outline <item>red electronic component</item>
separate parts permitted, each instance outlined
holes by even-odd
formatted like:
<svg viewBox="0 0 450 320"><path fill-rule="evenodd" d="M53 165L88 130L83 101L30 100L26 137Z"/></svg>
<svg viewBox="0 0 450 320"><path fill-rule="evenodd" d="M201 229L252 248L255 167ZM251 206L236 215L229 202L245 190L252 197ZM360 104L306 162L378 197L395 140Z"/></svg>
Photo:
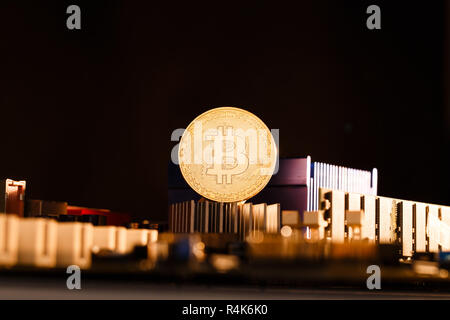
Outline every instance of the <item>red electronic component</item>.
<svg viewBox="0 0 450 320"><path fill-rule="evenodd" d="M131 220L131 215L124 213L113 212L107 209L98 209L81 207L73 206L67 206L67 215L95 215L106 216L106 225L122 226L128 224Z"/></svg>

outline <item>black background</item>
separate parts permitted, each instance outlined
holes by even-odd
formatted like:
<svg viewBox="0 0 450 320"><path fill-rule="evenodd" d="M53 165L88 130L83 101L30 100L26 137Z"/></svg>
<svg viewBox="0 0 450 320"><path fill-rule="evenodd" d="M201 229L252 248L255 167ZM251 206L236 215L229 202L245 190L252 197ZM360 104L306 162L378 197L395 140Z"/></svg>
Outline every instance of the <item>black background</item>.
<svg viewBox="0 0 450 320"><path fill-rule="evenodd" d="M443 1L300 1L289 5L276 2L251 1L231 3L218 1L173 3L165 6L135 1L2 1L0 5L0 98L2 138L0 164L0 176L27 180L29 197L41 199L65 200L72 204L111 209L165 220L167 200L167 165L173 145L169 138L174 129L184 127L200 113L213 107L226 106L242 107L255 113L271 128L280 128L280 156L312 156L312 160L364 169L379 168L379 195L449 205L449 181L450 111L448 101L448 3ZM382 30L366 29L366 7L374 3L381 7ZM80 5L82 30L68 30L66 9L69 4Z"/></svg>

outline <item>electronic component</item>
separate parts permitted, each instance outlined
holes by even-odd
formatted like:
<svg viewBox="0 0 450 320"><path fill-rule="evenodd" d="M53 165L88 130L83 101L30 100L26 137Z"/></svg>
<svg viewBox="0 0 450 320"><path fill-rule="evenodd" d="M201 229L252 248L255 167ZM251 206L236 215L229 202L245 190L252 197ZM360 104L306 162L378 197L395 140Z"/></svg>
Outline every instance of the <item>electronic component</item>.
<svg viewBox="0 0 450 320"><path fill-rule="evenodd" d="M200 232L198 233L238 234L243 241L249 233L261 232L274 233L279 233L281 226L281 215L280 204L275 204L267 205L266 203L256 204L246 203L242 204L230 203L221 203L204 200L196 202L192 200L185 202L177 203L169 205L169 231L177 233L189 233Z"/></svg>
<svg viewBox="0 0 450 320"><path fill-rule="evenodd" d="M18 255L19 228L19 220L17 216L9 214L0 214L0 266L6 266L6 267L14 265L17 263Z"/></svg>
<svg viewBox="0 0 450 320"><path fill-rule="evenodd" d="M385 244L400 244L402 256L406 258L411 258L415 252L425 252L436 253L441 249L450 247L450 240L449 207L377 196L346 193L342 191L319 188L321 208L325 211L324 218L328 223L326 237L333 242L338 243L355 239L355 233L349 228L357 226L361 230L360 239L367 239L380 245ZM304 216L308 218L316 212L305 212ZM362 204L362 210L348 210L360 208L358 204Z"/></svg>
<svg viewBox="0 0 450 320"><path fill-rule="evenodd" d="M157 241L158 237L158 231L154 229L128 229L124 227L106 226L94 226L90 223L76 222L58 222L54 219L38 218L34 217L20 218L15 215L3 214L0 217L0 266L9 267L17 264L26 266L50 268L55 267L66 267L70 265L76 265L83 269L88 269L91 265L91 255L105 250L115 254L127 254L133 252L135 247L146 246Z"/></svg>
<svg viewBox="0 0 450 320"><path fill-rule="evenodd" d="M281 228L281 216L280 211L281 211L279 202L274 204L268 205L267 204L266 211L265 232L270 233L279 233Z"/></svg>
<svg viewBox="0 0 450 320"><path fill-rule="evenodd" d="M18 263L22 265L26 265L38 267L52 267L56 266L57 240L57 222L51 219L37 218L24 218L19 220L19 231L18 254Z"/></svg>
<svg viewBox="0 0 450 320"><path fill-rule="evenodd" d="M130 252L133 251L134 247L137 246L147 246L148 244L156 241L158 237L158 231L156 230L142 229L127 229L126 232L126 252Z"/></svg>
<svg viewBox="0 0 450 320"><path fill-rule="evenodd" d="M300 228L302 223L300 213L296 210L282 210L281 213L281 222L282 226L290 226L293 228Z"/></svg>
<svg viewBox="0 0 450 320"><path fill-rule="evenodd" d="M124 253L126 250L126 230L124 227L106 226L95 226L93 232L93 251L98 252L102 250L105 250L118 253Z"/></svg>
<svg viewBox="0 0 450 320"><path fill-rule="evenodd" d="M4 179L0 181L0 212L7 213L13 213L19 216L24 216L24 202L26 185L26 181L15 181L11 179Z"/></svg>
<svg viewBox="0 0 450 320"><path fill-rule="evenodd" d="M364 229L365 219L365 215L363 210L359 210L353 211L346 210L345 213L345 224L347 227L347 238L351 240L359 240L367 238L365 234L363 233Z"/></svg>
<svg viewBox="0 0 450 320"><path fill-rule="evenodd" d="M310 228L310 239L314 241L319 241L325 239L325 229L328 225L324 218L324 211L320 210L321 211L308 211L304 212L303 221L303 225Z"/></svg>
<svg viewBox="0 0 450 320"><path fill-rule="evenodd" d="M36 200L29 199L26 201L25 212L25 216L30 217L56 217L56 218L60 215L67 215L67 202L52 201Z"/></svg>
<svg viewBox="0 0 450 320"><path fill-rule="evenodd" d="M81 218L75 221L80 221L89 222L100 225L108 225L123 226L127 224L132 220L129 214L115 212L105 209L97 209L81 207L73 206L67 206L67 215L78 216L85 216L83 215L92 216L101 216L99 217L91 217Z"/></svg>
<svg viewBox="0 0 450 320"><path fill-rule="evenodd" d="M93 242L93 226L89 223L71 222L57 223L57 266L65 268L70 265L76 265L82 269L90 268L91 264L91 253Z"/></svg>

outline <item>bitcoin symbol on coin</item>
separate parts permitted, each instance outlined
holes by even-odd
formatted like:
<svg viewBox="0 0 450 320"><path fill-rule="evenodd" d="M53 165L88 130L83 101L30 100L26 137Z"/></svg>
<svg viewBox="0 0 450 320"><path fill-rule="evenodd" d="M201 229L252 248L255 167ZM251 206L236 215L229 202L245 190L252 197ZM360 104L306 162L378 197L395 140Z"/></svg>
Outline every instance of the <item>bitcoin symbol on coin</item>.
<svg viewBox="0 0 450 320"><path fill-rule="evenodd" d="M197 117L186 129L180 141L179 148L179 159L180 169L187 183L199 194L211 200L223 202L235 202L249 199L263 189L269 181L274 170L277 158L277 149L271 133L265 124L257 117L246 110L230 107L223 107L209 110Z"/></svg>
<svg viewBox="0 0 450 320"><path fill-rule="evenodd" d="M222 185L224 176L227 184L232 184L232 176L243 174L247 169L250 161L245 153L245 142L240 136L234 135L233 128L228 127L226 131L226 135L224 135L224 127L218 127L218 135L214 141L215 145L215 151L219 153L222 148L222 140L225 151L225 154L229 154L222 157L218 156L218 161L215 161L212 168L207 168L207 174L217 176L217 183ZM236 157L228 155L235 150L236 148Z"/></svg>

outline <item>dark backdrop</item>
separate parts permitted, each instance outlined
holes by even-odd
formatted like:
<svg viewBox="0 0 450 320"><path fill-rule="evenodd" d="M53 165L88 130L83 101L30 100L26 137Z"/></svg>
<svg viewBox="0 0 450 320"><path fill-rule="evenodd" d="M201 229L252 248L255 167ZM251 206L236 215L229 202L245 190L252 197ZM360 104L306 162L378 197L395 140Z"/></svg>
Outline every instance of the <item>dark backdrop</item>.
<svg viewBox="0 0 450 320"><path fill-rule="evenodd" d="M73 204L131 212L135 215L162 219L166 217L167 189L167 163L173 143L169 141L172 130L185 126L198 114L210 108L227 105L245 108L257 114L271 128L280 128L280 156L312 156L313 160L365 169L379 168L379 191L381 195L450 205L449 192L450 110L448 106L447 3L442 1L298 1L296 5L291 5L254 1L232 3L215 1L175 4L164 6L135 1L2 1L0 5L0 103L3 134L0 162L0 176L28 180L28 195L34 198L65 200ZM82 11L82 30L76 31L66 29L66 7L71 4L79 4ZM366 7L377 3L382 9L382 29L374 31L366 29Z"/></svg>

